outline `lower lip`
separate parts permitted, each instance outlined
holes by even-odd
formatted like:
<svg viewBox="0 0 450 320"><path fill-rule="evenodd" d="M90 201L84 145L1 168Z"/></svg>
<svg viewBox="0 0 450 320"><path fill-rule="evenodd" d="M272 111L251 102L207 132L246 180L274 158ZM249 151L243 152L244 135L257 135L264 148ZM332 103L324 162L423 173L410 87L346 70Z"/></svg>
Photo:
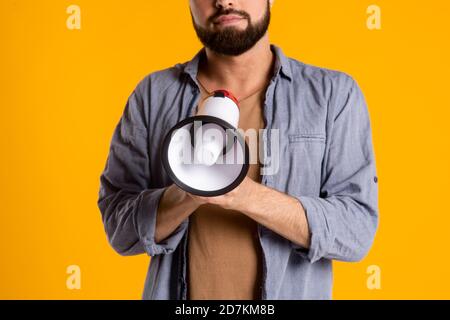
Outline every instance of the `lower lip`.
<svg viewBox="0 0 450 320"><path fill-rule="evenodd" d="M241 18L234 18L236 19L232 19L220 21L215 24L222 25L227 25L234 24L238 23L244 19Z"/></svg>

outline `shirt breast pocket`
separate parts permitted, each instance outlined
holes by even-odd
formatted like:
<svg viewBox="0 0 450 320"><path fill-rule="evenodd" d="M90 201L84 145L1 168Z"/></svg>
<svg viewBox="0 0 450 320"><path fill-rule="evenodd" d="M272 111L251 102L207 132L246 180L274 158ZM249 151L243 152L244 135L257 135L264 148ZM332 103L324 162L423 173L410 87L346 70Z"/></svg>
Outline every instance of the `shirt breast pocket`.
<svg viewBox="0 0 450 320"><path fill-rule="evenodd" d="M290 134L288 135L289 143L290 146L294 146L295 144L308 143L320 143L324 144L325 142L325 135L320 133L313 134L305 133L299 133L297 134Z"/></svg>
<svg viewBox="0 0 450 320"><path fill-rule="evenodd" d="M313 195L319 195L321 183L321 169L325 150L326 140L325 134L319 133L295 133L288 135L287 159L288 161L286 165L289 169L288 179L289 181L288 185L292 186L291 192L300 194Z"/></svg>

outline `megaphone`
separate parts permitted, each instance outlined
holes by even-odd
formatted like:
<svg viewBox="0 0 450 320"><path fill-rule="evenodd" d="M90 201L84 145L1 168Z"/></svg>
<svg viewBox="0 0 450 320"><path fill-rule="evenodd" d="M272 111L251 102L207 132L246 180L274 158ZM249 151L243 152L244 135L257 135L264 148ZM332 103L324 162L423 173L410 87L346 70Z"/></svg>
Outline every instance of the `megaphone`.
<svg viewBox="0 0 450 320"><path fill-rule="evenodd" d="M249 167L249 151L248 146L244 138L237 128L239 120L239 105L237 99L227 90L217 90L205 98L199 107L199 111L196 116L188 117L172 127L164 138L161 150L161 157L165 170L177 186L192 194L202 196L218 196L226 193L237 187L243 180L247 174Z"/></svg>

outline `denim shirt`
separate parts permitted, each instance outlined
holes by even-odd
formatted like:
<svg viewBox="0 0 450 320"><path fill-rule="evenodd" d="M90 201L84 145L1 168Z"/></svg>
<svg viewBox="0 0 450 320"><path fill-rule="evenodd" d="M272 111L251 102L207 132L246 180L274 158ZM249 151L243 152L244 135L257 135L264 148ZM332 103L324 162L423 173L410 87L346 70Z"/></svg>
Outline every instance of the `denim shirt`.
<svg viewBox="0 0 450 320"><path fill-rule="evenodd" d="M266 91L263 111L266 129L278 129L280 161L278 171L274 174L263 175L261 183L298 199L305 211L311 235L311 246L307 250L258 223L258 233L263 255L262 299L332 299L332 260L359 261L367 254L373 242L378 223L378 188L369 114L365 99L355 80L345 73L313 66L285 56L279 47L270 45L275 55L274 72ZM122 255L147 254L151 257L142 299L187 299L186 268L189 217L169 236L158 244L154 239L156 216L159 202L165 188L173 183L163 168L160 151L163 138L175 124L194 113L200 98L199 85L196 78L200 57L206 53L203 47L192 60L166 69L151 73L140 82L130 96L112 137L108 158L101 177L98 203L108 240L115 251ZM271 158L271 134L264 134L263 139L266 149L264 163L269 163Z"/></svg>

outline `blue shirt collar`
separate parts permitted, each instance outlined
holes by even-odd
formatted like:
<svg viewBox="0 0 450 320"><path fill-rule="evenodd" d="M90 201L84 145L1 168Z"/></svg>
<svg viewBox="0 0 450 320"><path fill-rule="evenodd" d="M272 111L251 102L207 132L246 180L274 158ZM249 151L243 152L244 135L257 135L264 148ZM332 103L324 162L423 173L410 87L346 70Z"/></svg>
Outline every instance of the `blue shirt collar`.
<svg viewBox="0 0 450 320"><path fill-rule="evenodd" d="M271 44L270 46L275 55L276 61L275 59L274 72L274 78L280 74L284 75L287 79L292 80L292 72L289 60L284 54L281 48L275 45ZM197 82L196 78L198 71L199 62L201 58L205 53L205 47L199 50L197 54L193 58L193 59L186 63L184 66L183 72L187 73L192 79L196 84Z"/></svg>

